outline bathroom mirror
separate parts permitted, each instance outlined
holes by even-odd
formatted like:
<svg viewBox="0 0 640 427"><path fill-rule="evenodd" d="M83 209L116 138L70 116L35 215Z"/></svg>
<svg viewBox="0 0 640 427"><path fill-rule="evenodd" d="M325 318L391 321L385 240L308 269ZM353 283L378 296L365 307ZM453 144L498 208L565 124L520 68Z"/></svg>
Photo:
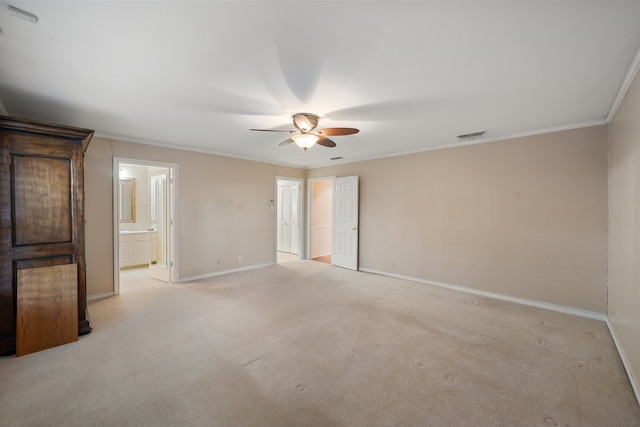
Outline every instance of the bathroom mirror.
<svg viewBox="0 0 640 427"><path fill-rule="evenodd" d="M121 223L128 223L135 222L136 218L135 191L135 178L119 178L120 196L120 209L119 214Z"/></svg>

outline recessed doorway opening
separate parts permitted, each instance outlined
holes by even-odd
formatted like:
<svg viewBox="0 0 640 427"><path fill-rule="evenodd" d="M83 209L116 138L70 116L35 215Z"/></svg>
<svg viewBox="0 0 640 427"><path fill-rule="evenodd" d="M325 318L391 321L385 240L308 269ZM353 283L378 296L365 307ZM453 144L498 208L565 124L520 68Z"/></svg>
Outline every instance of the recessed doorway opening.
<svg viewBox="0 0 640 427"><path fill-rule="evenodd" d="M124 286L131 284L150 286L159 281L167 283L175 282L177 275L177 248L175 244L177 240L177 178L178 164L131 159L114 158L114 226L114 294L119 294Z"/></svg>
<svg viewBox="0 0 640 427"><path fill-rule="evenodd" d="M308 187L307 254L310 259L353 270L358 270L359 247L359 176L346 176L344 177L329 177L308 179Z"/></svg>
<svg viewBox="0 0 640 427"><path fill-rule="evenodd" d="M333 177L309 180L309 199L310 209L309 222L310 226L309 251L309 259L316 261L323 262L331 264L332 241L332 203L333 191L332 189Z"/></svg>

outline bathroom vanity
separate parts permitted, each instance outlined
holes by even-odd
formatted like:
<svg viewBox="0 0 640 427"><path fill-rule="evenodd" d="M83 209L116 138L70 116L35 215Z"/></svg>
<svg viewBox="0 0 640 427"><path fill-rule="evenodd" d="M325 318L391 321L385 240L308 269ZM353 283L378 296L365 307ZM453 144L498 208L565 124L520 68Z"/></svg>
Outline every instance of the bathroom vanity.
<svg viewBox="0 0 640 427"><path fill-rule="evenodd" d="M119 260L120 270L125 269L145 267L157 261L158 246L157 241L157 231L148 231L120 231L120 239Z"/></svg>

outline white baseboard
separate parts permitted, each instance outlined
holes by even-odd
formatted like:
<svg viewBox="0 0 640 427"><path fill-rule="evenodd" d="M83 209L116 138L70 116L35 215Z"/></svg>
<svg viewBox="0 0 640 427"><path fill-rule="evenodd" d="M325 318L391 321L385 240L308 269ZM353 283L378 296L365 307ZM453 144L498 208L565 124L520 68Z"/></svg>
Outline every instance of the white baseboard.
<svg viewBox="0 0 640 427"><path fill-rule="evenodd" d="M242 267L236 269L232 269L216 272L207 273L200 275L187 277L179 279L176 283L182 283L194 281L238 272L251 270L254 269L273 265L277 264L274 262L265 263ZM106 298L111 297L115 295L113 291L112 292L90 295L87 297L87 301L93 301Z"/></svg>
<svg viewBox="0 0 640 427"><path fill-rule="evenodd" d="M640 403L640 388L637 379L636 379L629 360L624 349L621 345L611 324L607 317L606 323L612 337L617 350L622 362L625 369L638 403Z"/></svg>
<svg viewBox="0 0 640 427"><path fill-rule="evenodd" d="M607 321L605 313L594 312L565 306L552 304L523 298L514 297L502 294L485 291L446 283L390 273L360 267L360 271L421 283L477 295L486 297L520 304L549 310L593 319L603 321Z"/></svg>
<svg viewBox="0 0 640 427"><path fill-rule="evenodd" d="M331 252L323 254L318 254L314 255L311 259L318 258L318 257L331 256Z"/></svg>
<svg viewBox="0 0 640 427"><path fill-rule="evenodd" d="M87 296L87 301L93 301L111 297L114 296L114 292L113 291L111 292L97 294Z"/></svg>
<svg viewBox="0 0 640 427"><path fill-rule="evenodd" d="M200 280L223 275L239 272L246 271L269 266L277 264L274 262L268 262L239 268L207 273L199 275L182 278L176 281L179 283L182 283Z"/></svg>

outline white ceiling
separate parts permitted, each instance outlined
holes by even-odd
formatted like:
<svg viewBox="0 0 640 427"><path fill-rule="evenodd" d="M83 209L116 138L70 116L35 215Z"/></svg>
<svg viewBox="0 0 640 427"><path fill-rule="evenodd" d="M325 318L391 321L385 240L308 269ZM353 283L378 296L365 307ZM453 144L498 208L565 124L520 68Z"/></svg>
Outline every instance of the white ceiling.
<svg viewBox="0 0 640 427"><path fill-rule="evenodd" d="M0 98L8 114L90 128L102 136L305 167L328 165L332 156L352 161L459 144L456 135L484 130L488 140L605 122L625 84L635 71L640 40L640 1L450 1L446 2L318 1L253 2L117 1L0 1ZM294 144L278 147L288 134L249 132L249 128L291 129L291 114L308 111L322 116L319 127L358 127L360 134L334 137L337 148L314 147L306 153ZM9 13L9 4L39 16L36 25L16 18Z"/></svg>

